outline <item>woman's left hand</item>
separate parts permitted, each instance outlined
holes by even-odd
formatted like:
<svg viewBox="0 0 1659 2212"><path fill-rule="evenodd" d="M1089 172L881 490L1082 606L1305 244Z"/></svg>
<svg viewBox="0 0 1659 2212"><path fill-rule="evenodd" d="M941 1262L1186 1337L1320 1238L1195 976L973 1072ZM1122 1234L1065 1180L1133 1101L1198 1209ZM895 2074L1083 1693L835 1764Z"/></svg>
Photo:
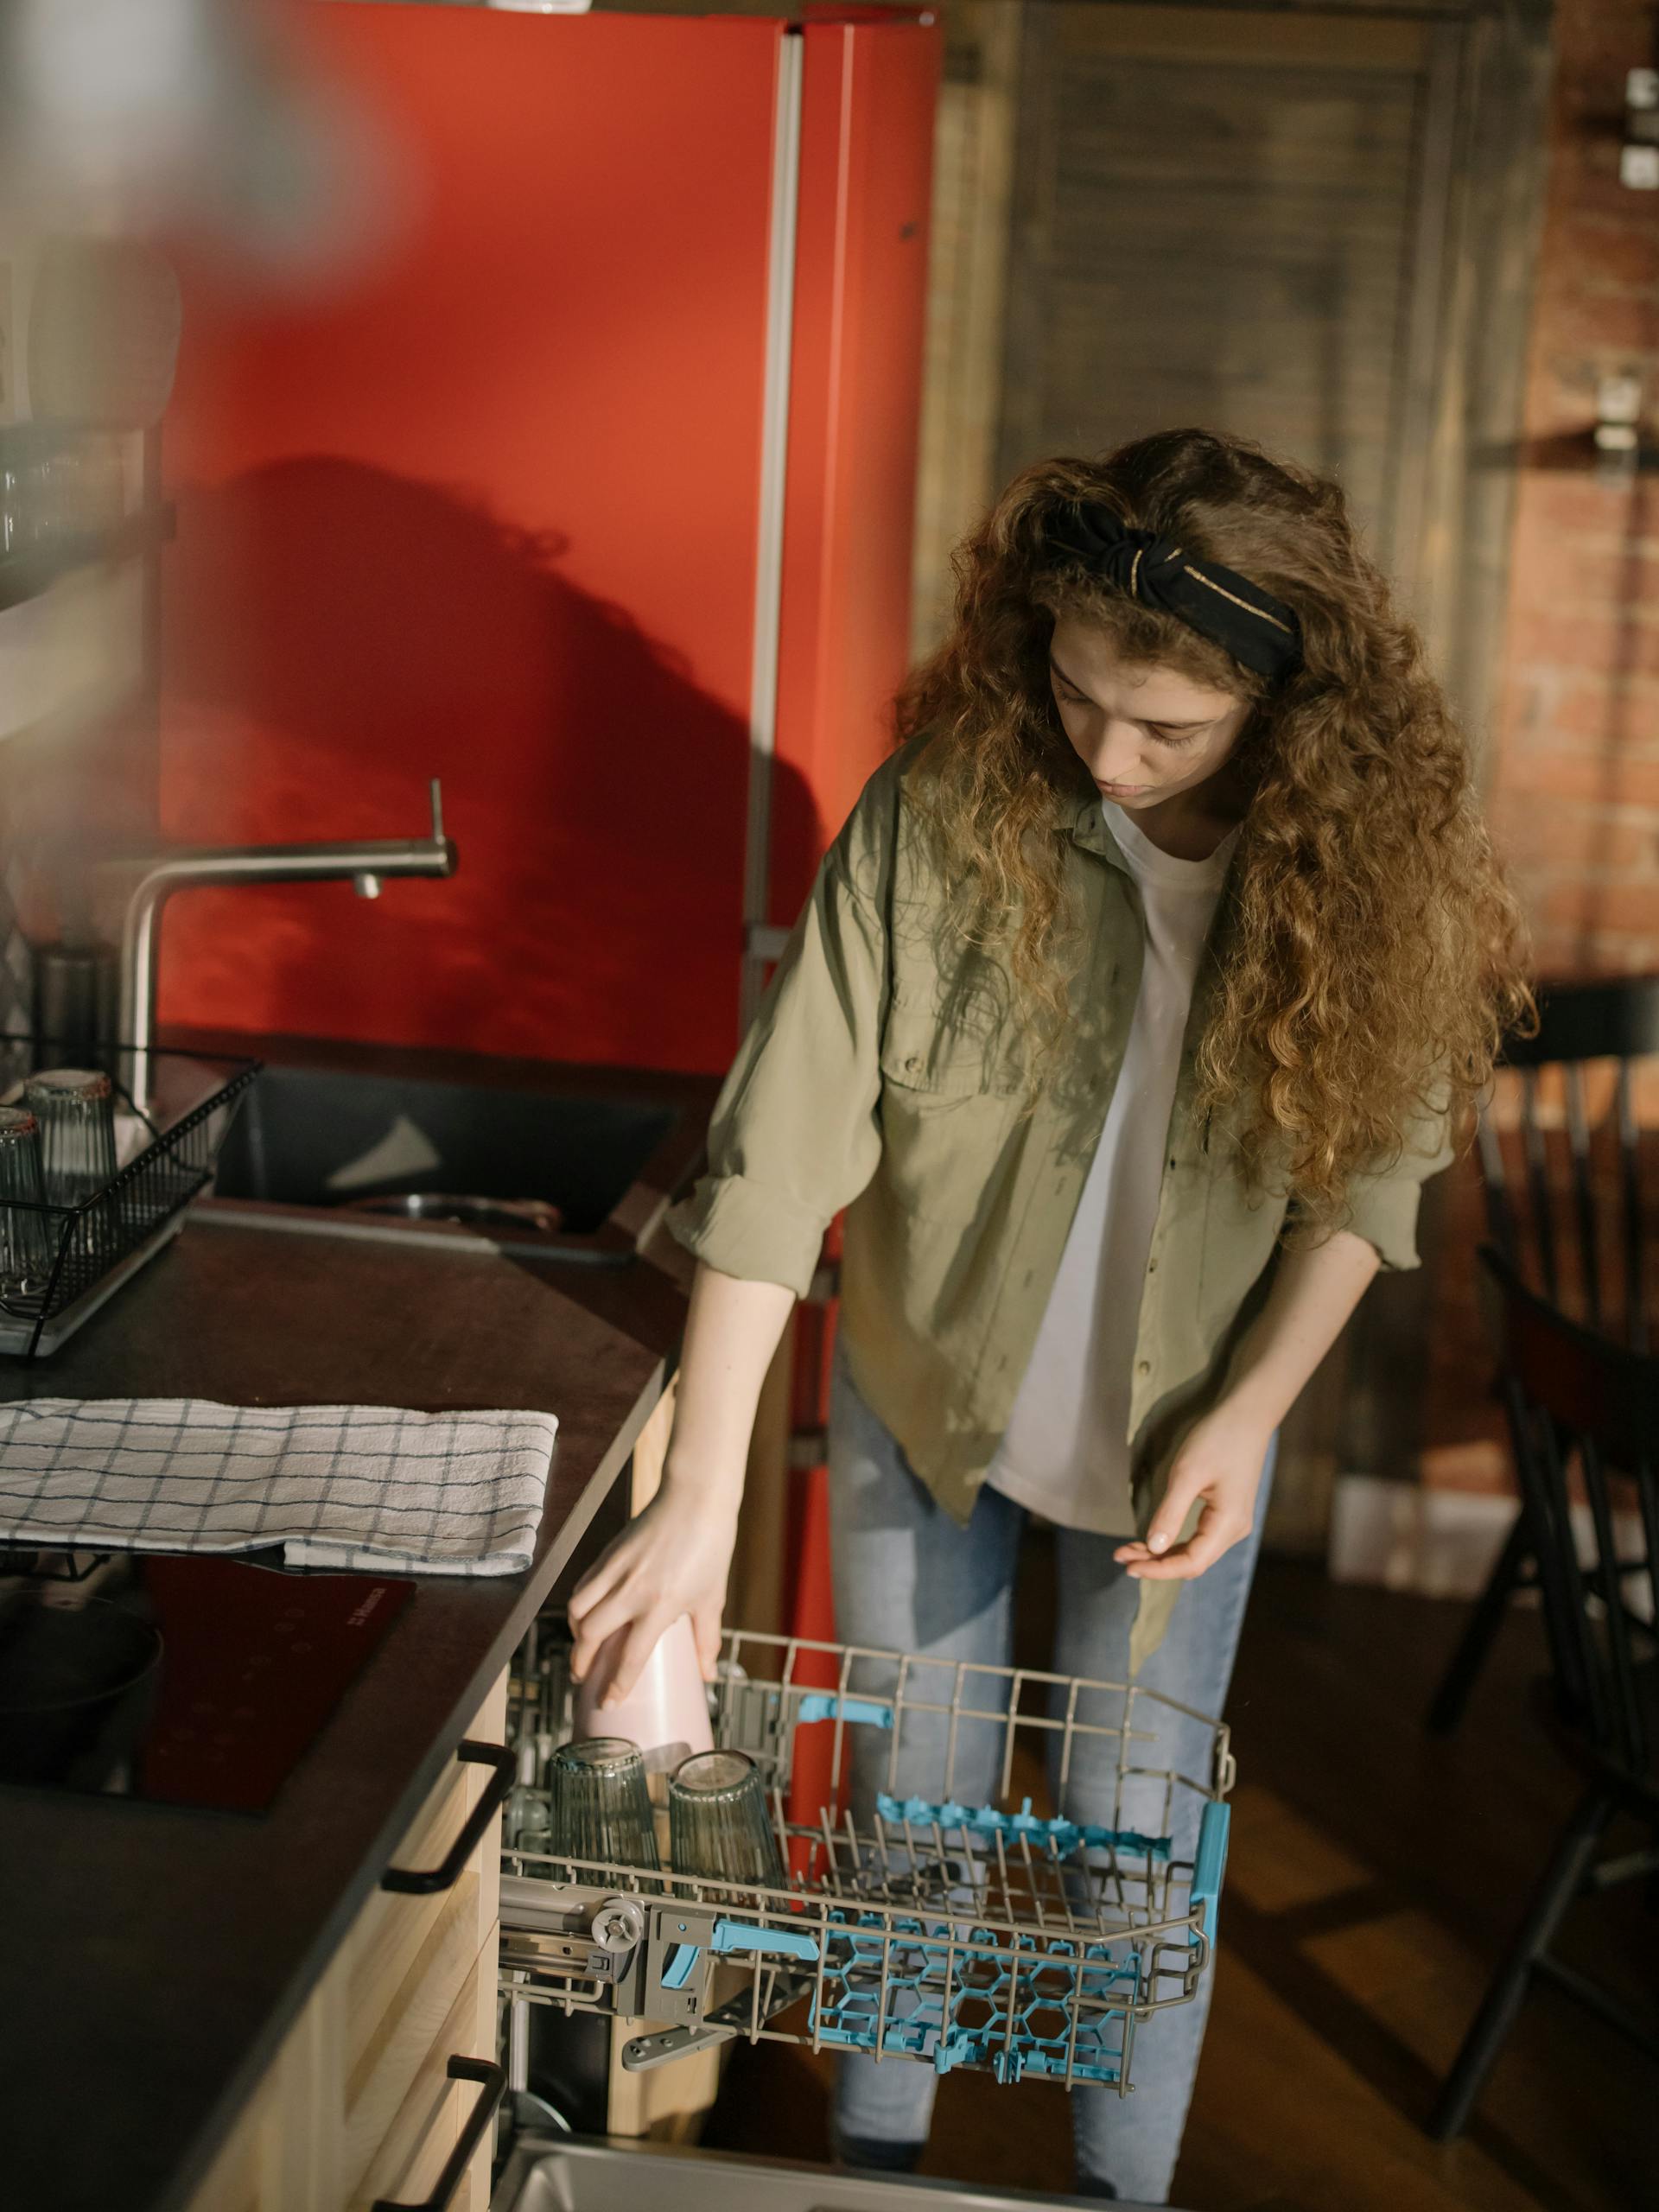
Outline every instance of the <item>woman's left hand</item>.
<svg viewBox="0 0 1659 2212"><path fill-rule="evenodd" d="M1272 1430L1224 1400L1193 1427L1174 1460L1165 1494L1144 1539L1119 1546L1113 1554L1133 1579L1191 1580L1205 1573L1224 1552L1249 1532ZM1193 1505L1201 1503L1202 1514L1191 1537L1179 1541Z"/></svg>

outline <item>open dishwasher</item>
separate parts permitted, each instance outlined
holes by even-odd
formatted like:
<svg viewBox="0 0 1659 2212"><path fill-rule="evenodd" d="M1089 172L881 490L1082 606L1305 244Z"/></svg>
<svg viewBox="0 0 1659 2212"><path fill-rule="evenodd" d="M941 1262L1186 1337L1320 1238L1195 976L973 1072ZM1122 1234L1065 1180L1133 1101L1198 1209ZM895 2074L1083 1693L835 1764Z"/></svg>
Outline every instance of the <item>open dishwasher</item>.
<svg viewBox="0 0 1659 2212"><path fill-rule="evenodd" d="M781 1879L734 1883L675 1870L661 1821L658 1867L557 1857L546 1848L552 1754L571 1734L569 1637L556 1617L543 1616L523 1644L512 1671L509 1726L519 1772L504 1834L500 1973L511 2110L535 2112L527 2072L535 2010L613 2020L621 2068L645 2074L742 2037L868 2053L880 2063L973 2069L1007 2087L1035 2079L1132 2094L1137 2031L1162 2011L1192 2000L1212 1960L1234 1768L1225 1726L1142 1688L731 1630L709 1697L714 1745L753 1760L766 1792ZM717 2198L727 2212L758 2208L988 2206L1020 2200L926 2183L700 2153L554 2135L516 2144L494 2200L524 2212L649 2212Z"/></svg>

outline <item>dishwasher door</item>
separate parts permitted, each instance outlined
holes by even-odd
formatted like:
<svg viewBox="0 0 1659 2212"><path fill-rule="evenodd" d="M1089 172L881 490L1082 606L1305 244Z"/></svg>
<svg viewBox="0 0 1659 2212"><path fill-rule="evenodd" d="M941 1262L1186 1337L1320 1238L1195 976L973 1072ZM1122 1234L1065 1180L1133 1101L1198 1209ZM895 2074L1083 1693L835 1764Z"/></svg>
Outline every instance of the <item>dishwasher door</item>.
<svg viewBox="0 0 1659 2212"><path fill-rule="evenodd" d="M492 2212L1014 2212L1030 2207L1073 2208L1081 2212L1099 2201L1026 2191L990 2191L968 2184L915 2177L855 2174L804 2163L715 2154L683 2146L645 2145L575 2137L545 2139L525 2137L518 2141L492 2196ZM1120 2212L1151 2212L1151 2208L1125 2203Z"/></svg>

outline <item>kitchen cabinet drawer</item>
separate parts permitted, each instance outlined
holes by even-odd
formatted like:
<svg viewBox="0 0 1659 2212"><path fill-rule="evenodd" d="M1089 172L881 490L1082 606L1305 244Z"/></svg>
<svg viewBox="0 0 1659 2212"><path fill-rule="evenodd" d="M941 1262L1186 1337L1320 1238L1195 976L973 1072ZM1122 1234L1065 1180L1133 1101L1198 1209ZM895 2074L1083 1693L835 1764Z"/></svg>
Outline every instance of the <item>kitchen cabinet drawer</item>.
<svg viewBox="0 0 1659 2212"><path fill-rule="evenodd" d="M388 2017L416 2005L431 2005L435 1991L443 1991L435 2017L442 2018L466 1969L499 1917L500 1859L499 1816L471 1854L454 1886L427 1895L404 1895L378 1889L361 1910L334 1964L346 1978L345 2054L354 2102L367 2074L379 2063ZM492 1769L456 1759L446 1771L392 1858L392 1866L405 1869L436 1866L442 1863L491 1782ZM505 1741L506 1686L504 1675L466 1732L469 1740L498 1744ZM462 1961L455 1973L444 1964L458 1958Z"/></svg>
<svg viewBox="0 0 1659 2212"><path fill-rule="evenodd" d="M361 1910L190 2204L190 2212L333 2212L386 2193L378 2177L401 2158L400 2201L419 2202L429 2190L414 2186L429 2164L436 2176L480 2093L477 2084L445 2078L451 2055L494 2058L500 1840L499 1815L488 1823L453 1884L427 1895L375 1891ZM391 1859L393 1868L425 1870L440 1866L491 1784L493 1769L460 1759L451 1762ZM496 1683L464 1733L474 1742L502 1743L505 1732L505 1675ZM471 2173L451 2202L476 2212L487 2205L488 2130L481 2191Z"/></svg>
<svg viewBox="0 0 1659 2212"><path fill-rule="evenodd" d="M488 2089L473 2080L451 2078L448 2069L454 2056L494 2061L496 2034L493 1930L490 1941L473 1964L429 2047L422 2053L405 2096L346 2201L350 2212L367 2212L378 2201L423 2205L431 2195L467 2122ZM486 2212L493 2127L486 2127L449 2199L449 2212Z"/></svg>
<svg viewBox="0 0 1659 2212"><path fill-rule="evenodd" d="M344 2167L348 2186L353 2189L406 2107L418 2076L431 2065L434 2050L443 2040L450 2015L467 1991L486 1943L494 1961L494 1927L480 1935L473 1911L477 1879L470 1873L447 1896L450 1909L434 1920L426 1942L416 1953L404 1983L377 2016L357 2063L348 2073L346 2100ZM452 2041L438 2060L438 2075L449 2052L477 2056L467 2041Z"/></svg>

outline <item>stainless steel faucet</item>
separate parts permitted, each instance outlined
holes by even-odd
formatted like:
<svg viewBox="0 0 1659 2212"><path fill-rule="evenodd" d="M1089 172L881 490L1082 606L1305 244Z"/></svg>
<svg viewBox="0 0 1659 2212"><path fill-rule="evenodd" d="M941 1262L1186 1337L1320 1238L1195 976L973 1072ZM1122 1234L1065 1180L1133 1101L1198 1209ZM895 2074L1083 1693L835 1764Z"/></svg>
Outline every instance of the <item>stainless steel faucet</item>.
<svg viewBox="0 0 1659 2212"><path fill-rule="evenodd" d="M139 861L140 873L126 897L119 960L119 1042L129 1050L122 1079L140 1104L149 1096L149 1056L153 1045L159 928L162 906L172 893L191 887L348 879L364 898L378 898L384 879L394 877L448 877L457 868L457 849L443 831L439 779L430 782L431 830L429 837L220 849L181 848Z"/></svg>

